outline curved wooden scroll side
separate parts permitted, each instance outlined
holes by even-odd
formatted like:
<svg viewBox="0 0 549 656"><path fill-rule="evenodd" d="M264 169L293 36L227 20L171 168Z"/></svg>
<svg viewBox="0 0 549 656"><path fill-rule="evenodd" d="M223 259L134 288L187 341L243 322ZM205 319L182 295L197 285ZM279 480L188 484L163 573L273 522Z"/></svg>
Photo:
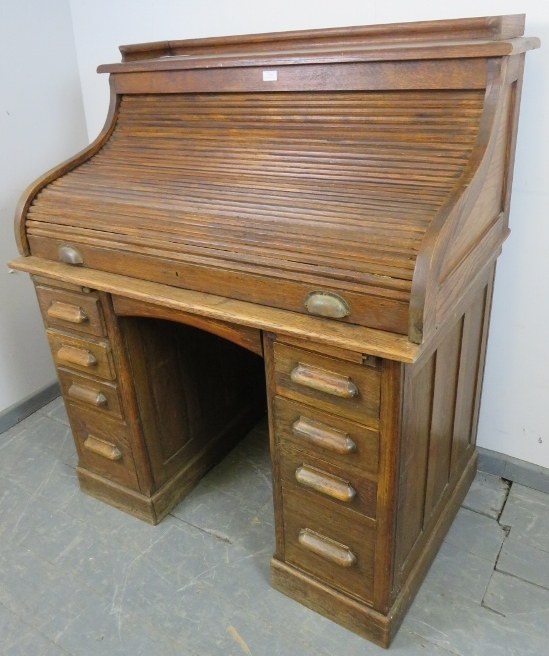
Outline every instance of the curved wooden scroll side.
<svg viewBox="0 0 549 656"><path fill-rule="evenodd" d="M75 155L48 171L28 186L21 196L15 211L15 236L18 249L22 256L30 256L30 250L25 229L26 216L29 208L37 194L48 184L72 170L89 159L98 152L111 136L116 124L119 110L120 97L114 90L113 76L110 80L110 104L106 120L103 129L93 142Z"/></svg>
<svg viewBox="0 0 549 656"><path fill-rule="evenodd" d="M410 305L409 338L411 342L420 344L436 330L436 299L442 270L449 245L458 228L471 211L482 190L495 148L498 135L497 127L500 123L504 109L504 91L506 84L507 58L503 59L488 59L487 64L487 84L483 114L480 123L477 141L466 167L453 189L426 231L417 257L413 276Z"/></svg>

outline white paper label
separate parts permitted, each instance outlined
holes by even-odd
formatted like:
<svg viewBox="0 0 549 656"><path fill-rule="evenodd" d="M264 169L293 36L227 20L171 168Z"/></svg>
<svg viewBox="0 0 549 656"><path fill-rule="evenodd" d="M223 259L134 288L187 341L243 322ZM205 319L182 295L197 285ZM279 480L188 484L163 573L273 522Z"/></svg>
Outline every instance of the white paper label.
<svg viewBox="0 0 549 656"><path fill-rule="evenodd" d="M277 81L277 71L275 70L267 70L263 71L263 81Z"/></svg>

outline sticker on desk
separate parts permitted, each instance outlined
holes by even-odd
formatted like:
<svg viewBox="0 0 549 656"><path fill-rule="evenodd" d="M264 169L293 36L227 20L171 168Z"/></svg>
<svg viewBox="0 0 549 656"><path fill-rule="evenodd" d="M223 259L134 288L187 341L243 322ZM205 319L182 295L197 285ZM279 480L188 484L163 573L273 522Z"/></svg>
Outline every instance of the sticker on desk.
<svg viewBox="0 0 549 656"><path fill-rule="evenodd" d="M264 70L263 73L263 81L277 81L277 71L275 70Z"/></svg>

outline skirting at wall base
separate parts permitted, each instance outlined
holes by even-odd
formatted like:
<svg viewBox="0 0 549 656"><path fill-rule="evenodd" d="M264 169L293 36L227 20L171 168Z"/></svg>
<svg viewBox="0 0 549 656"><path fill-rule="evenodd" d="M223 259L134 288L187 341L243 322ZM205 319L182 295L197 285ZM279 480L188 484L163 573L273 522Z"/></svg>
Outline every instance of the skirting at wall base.
<svg viewBox="0 0 549 656"><path fill-rule="evenodd" d="M35 412L60 395L60 388L58 382L55 381L37 392L26 397L22 400L9 407L0 413L0 433L4 432Z"/></svg>
<svg viewBox="0 0 549 656"><path fill-rule="evenodd" d="M478 468L481 471L492 474L505 479L545 493L549 493L549 469L497 452L482 448L478 448L479 455Z"/></svg>

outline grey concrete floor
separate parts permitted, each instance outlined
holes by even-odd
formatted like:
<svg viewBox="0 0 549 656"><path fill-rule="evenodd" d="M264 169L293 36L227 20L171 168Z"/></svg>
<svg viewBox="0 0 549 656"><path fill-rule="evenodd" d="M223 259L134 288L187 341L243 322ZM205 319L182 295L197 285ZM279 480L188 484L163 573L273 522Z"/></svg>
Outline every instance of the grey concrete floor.
<svg viewBox="0 0 549 656"><path fill-rule="evenodd" d="M76 457L63 405L58 399L0 436L0 655L5 656L119 656L230 656L235 655L272 656L363 656L387 653L272 589L269 585L269 562L274 542L269 460L265 425L258 426L159 526L151 527L79 492L75 471ZM486 474L478 475L389 653L410 656L512 656L549 655L549 496Z"/></svg>

